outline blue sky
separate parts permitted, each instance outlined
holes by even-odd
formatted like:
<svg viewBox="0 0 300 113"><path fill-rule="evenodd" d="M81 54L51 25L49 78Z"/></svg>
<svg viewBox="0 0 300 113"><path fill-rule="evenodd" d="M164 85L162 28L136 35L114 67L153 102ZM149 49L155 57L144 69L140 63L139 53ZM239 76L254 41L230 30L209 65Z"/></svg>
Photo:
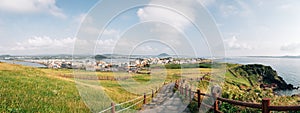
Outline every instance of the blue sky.
<svg viewBox="0 0 300 113"><path fill-rule="evenodd" d="M0 54L23 55L52 54L72 54L75 41L81 43L85 42L85 38L95 37L97 38L100 32L99 26L105 19L101 18L120 7L133 4L133 0L124 0L113 3L99 11L101 8L91 9L98 6L99 0L5 0L1 0L0 5ZM196 21L199 10L197 6L203 5L211 16L222 35L225 50L226 56L251 56L256 55L260 56L285 55L300 55L300 17L299 13L300 9L300 1L294 0L271 0L254 0L250 1L228 0L188 0L184 1L176 0L169 0L170 7L176 7L186 15L193 21ZM103 35L97 40L93 39L96 43L96 47L90 46L81 46L87 48L92 48L94 52L99 54L116 52L114 53L155 54L159 54L163 52L171 54L194 54L197 56L205 56L210 55L210 48L205 39L211 37L205 37L194 28L186 19L172 11L156 7L145 6L133 8L122 13L108 24L107 28L103 31ZM140 3L149 4L160 4L159 0L141 0ZM79 35L83 32L91 34L89 35ZM85 24L79 27L84 20ZM145 31L152 31L149 34ZM78 29L80 32L77 36Z"/></svg>

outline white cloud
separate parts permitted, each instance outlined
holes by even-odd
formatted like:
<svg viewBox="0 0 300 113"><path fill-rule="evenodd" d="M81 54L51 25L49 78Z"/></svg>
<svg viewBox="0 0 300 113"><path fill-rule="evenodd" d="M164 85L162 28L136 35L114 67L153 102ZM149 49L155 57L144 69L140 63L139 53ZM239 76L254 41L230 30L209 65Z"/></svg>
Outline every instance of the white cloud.
<svg viewBox="0 0 300 113"><path fill-rule="evenodd" d="M215 0L196 0L199 2L203 5L207 7L215 3L217 1Z"/></svg>
<svg viewBox="0 0 300 113"><path fill-rule="evenodd" d="M217 5L218 9L223 17L227 18L228 17L234 17L232 18L240 17L244 17L245 19L249 19L249 18L254 16L253 9L253 7L250 7L249 3L247 3L243 1L235 0L235 1L227 3L220 3Z"/></svg>
<svg viewBox="0 0 300 113"><path fill-rule="evenodd" d="M118 31L114 29L105 29L102 34L101 38L118 38L119 34L119 31ZM82 29L85 33L95 35L100 35L101 31L101 30L95 27L91 26L87 26Z"/></svg>
<svg viewBox="0 0 300 113"><path fill-rule="evenodd" d="M289 44L285 44L282 46L281 46L280 50L285 51L295 51L300 50L300 43L291 43Z"/></svg>
<svg viewBox="0 0 300 113"><path fill-rule="evenodd" d="M113 39L101 39L97 41L97 44L96 53L99 54L112 53L114 49L114 47L117 42L117 40Z"/></svg>
<svg viewBox="0 0 300 113"><path fill-rule="evenodd" d="M116 38L117 38L118 34L119 36L119 31L118 31L114 29L106 29L105 31L104 29L103 35L115 36L113 37Z"/></svg>
<svg viewBox="0 0 300 113"><path fill-rule="evenodd" d="M95 19L91 16L87 14L83 13L84 14L81 14L75 18L75 22L80 23L81 25L80 32L84 34L89 35L96 36L100 34L101 30L102 29L98 28L96 21L93 20ZM104 32L106 32L105 30Z"/></svg>
<svg viewBox="0 0 300 113"><path fill-rule="evenodd" d="M97 35L101 32L100 31L99 29L95 27L90 25L85 25L87 26L83 26L81 29L82 31L81 32L91 35Z"/></svg>
<svg viewBox="0 0 300 113"><path fill-rule="evenodd" d="M0 6L0 10L2 10L17 13L43 13L45 12L57 17L62 18L66 18L66 16L59 7L56 6L56 1L54 0L1 0Z"/></svg>
<svg viewBox="0 0 300 113"><path fill-rule="evenodd" d="M170 24L179 29L183 31L186 28L190 25L191 25L190 21L185 17L188 17L192 22L195 18L195 14L194 16L195 11L194 7L195 5L195 1L193 0L188 0L184 1L180 0L175 0L171 1L168 1L168 6L171 6L184 12L175 12L177 11L166 9L168 8L157 7L147 6L149 7L140 8L137 12L138 18L139 16L140 21L158 21ZM149 4L165 4L165 2L163 1L155 0L151 0ZM183 15L182 15L178 13L183 13Z"/></svg>
<svg viewBox="0 0 300 113"><path fill-rule="evenodd" d="M224 39L225 45L229 48L227 49L237 50L235 49L242 50L250 50L254 48L252 47L246 43L243 43L237 40L236 36L233 36L232 38L225 40Z"/></svg>
<svg viewBox="0 0 300 113"><path fill-rule="evenodd" d="M232 5L228 5L222 4L220 7L220 9L222 13L223 16L226 17L233 15L235 15L239 13L238 8Z"/></svg>
<svg viewBox="0 0 300 113"><path fill-rule="evenodd" d="M148 55L150 54L155 55L162 53L165 53L172 54L170 53L174 54L172 50L171 52L171 49L162 45L144 44L146 45L142 45L136 48L135 47L134 53L131 54L135 54Z"/></svg>
<svg viewBox="0 0 300 113"><path fill-rule="evenodd" d="M252 17L254 16L252 7L251 7L246 3L242 1L236 0L236 1L240 7L241 12L240 10L239 14L240 16L245 17L247 18Z"/></svg>
<svg viewBox="0 0 300 113"><path fill-rule="evenodd" d="M154 38L152 39L158 40L170 45L171 46L178 52L180 52L180 54L191 54L193 49L191 49L191 44L190 44L188 39L183 34L190 31L188 31L192 26L192 22L195 22L197 10L201 5L200 3L204 4L204 1L196 0L198 1L192 0L184 0L186 1L178 0L169 0L165 1L159 0L152 0L148 3L151 4L161 4L159 5L164 6L168 7L169 8L162 7L147 6L139 9L137 13L138 18L139 16L140 22L143 22L152 21L143 25L148 31L143 28L140 30L147 33L145 34L139 34L141 35L134 38L136 42L137 40L135 39L142 40L148 40L141 37L146 37L150 36ZM151 49L148 47L144 47L137 51L141 51L142 54L144 49L145 50L153 51L156 49ZM208 6L209 2L207 0L205 4L207 4ZM162 50L163 48L164 47L160 48ZM132 38L134 37L130 37L128 38ZM132 43L134 42L130 42L128 43ZM148 54L150 53L149 51Z"/></svg>
<svg viewBox="0 0 300 113"><path fill-rule="evenodd" d="M114 47L118 40L117 40L119 36L119 31L114 29L108 29L110 30L105 30L103 33L102 37L98 40L97 41L97 46L96 50L97 52L102 54L105 53L111 53L113 51Z"/></svg>
<svg viewBox="0 0 300 113"><path fill-rule="evenodd" d="M83 14L79 14L78 16L75 16L75 22L80 23L85 22L85 24L92 24L94 20L90 15L89 17L87 13L81 13Z"/></svg>
<svg viewBox="0 0 300 113"><path fill-rule="evenodd" d="M46 36L42 37L35 36L33 37L21 42L17 42L15 46L11 50L17 51L24 50L28 51L35 50L47 52L47 50L53 50L50 52L53 52L63 50L60 52L65 52L70 53L73 48L75 40L75 38L70 38L58 39L54 39Z"/></svg>
<svg viewBox="0 0 300 113"><path fill-rule="evenodd" d="M283 4L278 7L279 9L288 10L291 8L293 8L293 5L291 4Z"/></svg>
<svg viewBox="0 0 300 113"><path fill-rule="evenodd" d="M170 25L174 25L174 27L181 28L179 29L185 28L189 25L189 21L187 19L180 15L172 11L165 9L154 7L146 7L138 10L137 14L139 17L141 21L158 21L170 24Z"/></svg>
<svg viewBox="0 0 300 113"><path fill-rule="evenodd" d="M97 44L100 44L98 45L108 47L112 48L112 47L116 42L116 40L110 39L105 39L103 40L99 40Z"/></svg>

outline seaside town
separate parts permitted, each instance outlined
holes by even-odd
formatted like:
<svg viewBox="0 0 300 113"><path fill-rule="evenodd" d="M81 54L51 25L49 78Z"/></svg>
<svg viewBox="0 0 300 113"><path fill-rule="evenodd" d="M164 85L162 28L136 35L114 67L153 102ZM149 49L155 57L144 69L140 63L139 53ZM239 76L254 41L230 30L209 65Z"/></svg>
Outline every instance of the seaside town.
<svg viewBox="0 0 300 113"><path fill-rule="evenodd" d="M168 55L162 56L155 56L144 58L141 57L143 56L132 58L119 57L117 58L111 58L100 55L96 55L96 59L95 57L91 57L75 56L76 57L68 56L46 56L48 57L42 56L4 56L0 57L1 61L3 62L8 61L33 63L38 64L40 64L39 67L46 68L61 69L59 68L76 69L81 69L89 71L118 71L137 72L141 69L146 67L150 67L150 65L155 65L176 64L190 64L209 63L212 61L211 60L203 58L172 58L174 57ZM101 56L101 59L97 59L97 56Z"/></svg>

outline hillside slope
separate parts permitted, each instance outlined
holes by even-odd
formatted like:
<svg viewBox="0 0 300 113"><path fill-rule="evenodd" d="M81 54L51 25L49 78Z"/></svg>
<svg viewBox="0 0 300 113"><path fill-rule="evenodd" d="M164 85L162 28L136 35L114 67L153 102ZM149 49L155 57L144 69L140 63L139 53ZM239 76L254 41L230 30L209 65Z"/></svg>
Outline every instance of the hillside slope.
<svg viewBox="0 0 300 113"><path fill-rule="evenodd" d="M90 112L81 99L78 93L75 85L73 81L68 81L46 75L44 72L39 69L35 68L3 63L0 63L0 87L1 85L0 92L0 112Z"/></svg>
<svg viewBox="0 0 300 113"><path fill-rule="evenodd" d="M253 86L269 85L269 86L273 84L273 85L275 89L284 90L291 89L295 88L292 86L294 85L288 84L284 81L282 77L278 76L277 72L269 66L265 66L260 64L250 64L248 65L238 65L232 66L227 70L236 78L242 78L248 82L249 83L244 85L248 85Z"/></svg>

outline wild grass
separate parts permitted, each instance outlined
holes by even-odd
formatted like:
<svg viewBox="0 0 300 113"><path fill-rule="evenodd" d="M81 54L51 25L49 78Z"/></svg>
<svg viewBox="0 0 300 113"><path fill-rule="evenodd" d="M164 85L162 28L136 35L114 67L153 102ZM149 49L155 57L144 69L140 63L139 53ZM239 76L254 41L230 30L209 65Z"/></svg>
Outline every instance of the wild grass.
<svg viewBox="0 0 300 113"><path fill-rule="evenodd" d="M122 72L88 72L79 70L78 72L68 69L41 69L10 64L0 63L0 112L99 112L99 111L109 107L112 101L116 103L121 103L142 96L145 92L149 98L152 90L161 87L164 82L174 81L181 78L197 78L202 77L205 73L209 73L213 70L210 68L196 68L174 69L168 69L154 70L149 74L138 74ZM242 89L238 86L245 86L249 89L251 85L246 78L235 76L228 72L225 75L225 85L223 85L223 97L238 100L250 102L260 102L262 98L267 97L272 98L272 105L297 105L300 99L295 97L282 97L274 95L269 91L263 90L257 87L253 88L250 90ZM104 80L99 81L97 80L76 80L76 83L73 78L63 78L58 75L68 75L79 74L86 76L130 76L130 79L120 81ZM208 82L203 82L195 83L202 92L209 92L207 88L209 84ZM141 108L141 104L137 104L139 105L132 108L136 110ZM223 109L228 108L229 105L224 104ZM125 104L121 107L125 107L130 106ZM108 100L104 102L103 100Z"/></svg>
<svg viewBox="0 0 300 113"><path fill-rule="evenodd" d="M0 112L89 112L90 110L86 107L84 103L81 99L79 95L75 86L74 82L67 81L56 78L45 76L43 71L35 68L16 65L10 64L0 63L0 87L1 85L0 92Z"/></svg>
<svg viewBox="0 0 300 113"><path fill-rule="evenodd" d="M195 77L199 76L195 72L210 71L210 69L194 69L190 68L181 70L181 69L162 70L154 72L150 74L134 74L115 72L91 72L81 71L78 73L88 76L131 76L132 78L123 82L106 80L98 81L80 81L76 84L73 78L63 78L58 75L72 75L77 73L69 69L41 69L17 65L2 63L0 63L0 82L1 86L0 91L0 112L91 112L89 111L95 112L100 110L109 106L110 102L108 102L104 105L95 106L97 104L104 104L97 102L97 99L105 95L114 102L119 103L127 101L138 97L145 93L150 94L151 91L160 87L165 82L178 79L182 77ZM95 107L99 107L99 109L91 109L93 107L93 103ZM135 109L138 109L142 106L139 104ZM80 82L86 85L78 85ZM86 94L84 91L93 93ZM89 101L90 105L86 102ZM100 88L103 94L101 94ZM81 98L83 97L89 97L87 98ZM94 99L96 101L90 101Z"/></svg>

